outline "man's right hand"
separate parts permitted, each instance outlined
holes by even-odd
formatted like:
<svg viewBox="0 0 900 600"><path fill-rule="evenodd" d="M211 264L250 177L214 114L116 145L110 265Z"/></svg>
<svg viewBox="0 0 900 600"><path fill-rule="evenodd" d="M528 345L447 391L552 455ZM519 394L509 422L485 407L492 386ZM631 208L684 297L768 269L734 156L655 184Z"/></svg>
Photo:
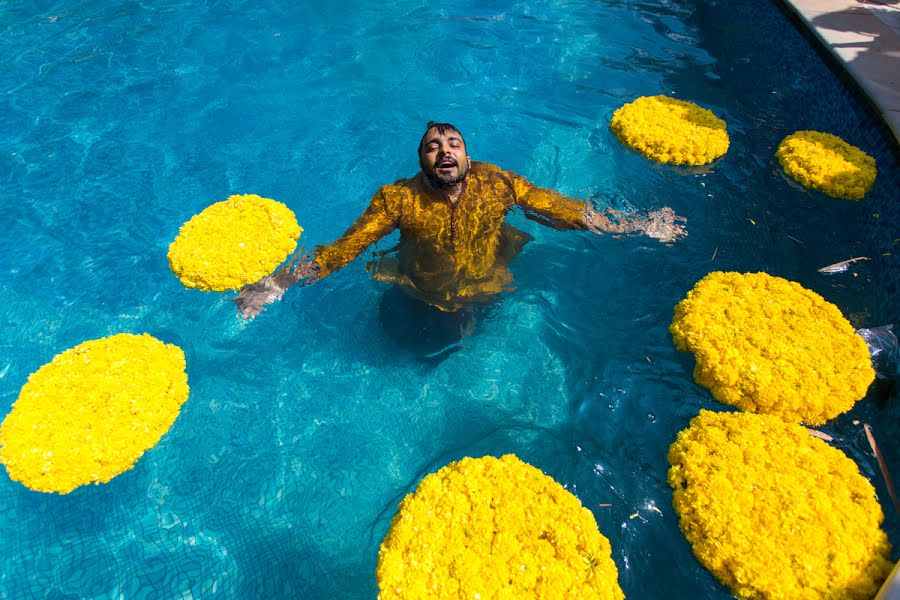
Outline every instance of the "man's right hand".
<svg viewBox="0 0 900 600"><path fill-rule="evenodd" d="M302 247L287 264L270 276L265 276L258 281L244 286L234 300L243 319L252 319L264 310L265 306L279 300L288 288L302 281L304 286L317 280L319 268L312 253L306 253Z"/></svg>
<svg viewBox="0 0 900 600"><path fill-rule="evenodd" d="M265 306L281 298L286 289L278 285L274 276L265 276L255 283L245 285L240 291L234 301L238 308L240 316L245 319L252 319L264 310Z"/></svg>

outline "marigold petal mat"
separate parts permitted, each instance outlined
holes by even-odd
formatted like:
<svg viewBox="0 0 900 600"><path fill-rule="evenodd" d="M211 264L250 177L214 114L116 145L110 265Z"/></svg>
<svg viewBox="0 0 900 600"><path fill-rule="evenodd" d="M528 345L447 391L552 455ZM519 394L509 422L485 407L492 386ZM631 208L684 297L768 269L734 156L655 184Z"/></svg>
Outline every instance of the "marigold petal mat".
<svg viewBox="0 0 900 600"><path fill-rule="evenodd" d="M236 290L269 274L295 250L302 230L293 212L282 203L255 195L231 195L227 200L211 205L185 223L169 248L168 258L171 269L186 287L209 291Z"/></svg>
<svg viewBox="0 0 900 600"><path fill-rule="evenodd" d="M11 411L0 426L0 461L5 465L10 477L37 491L67 493L81 485L107 482L117 475L130 469L145 451L153 447L170 428L189 394L184 353L177 346L166 344L149 335L118 334L113 336L84 342L58 355L31 375L23 387Z"/></svg>
<svg viewBox="0 0 900 600"><path fill-rule="evenodd" d="M865 395L875 375L867 345L835 305L797 283L763 273L714 272L701 279L675 308L670 330L677 349L695 353L694 379L709 389L716 399L751 412L773 414L787 421L820 424L848 410Z"/></svg>
<svg viewBox="0 0 900 600"><path fill-rule="evenodd" d="M490 456L477 459L465 458L425 477L402 502L380 549L377 571L380 599L502 598L507 599L561 597L620 600L624 597L617 581L617 571L608 541L599 531L592 513L554 480L511 454L498 459Z"/></svg>
<svg viewBox="0 0 900 600"><path fill-rule="evenodd" d="M836 598L871 600L892 567L889 557L891 547L881 525L884 517L872 486L859 472L856 464L839 450L810 435L804 427L782 421L776 417L746 413L717 413L702 411L670 446L668 482L674 489L673 502L682 529L698 560L739 597L794 600Z"/></svg>
<svg viewBox="0 0 900 600"><path fill-rule="evenodd" d="M876 161L862 150L831 134L813 131L799 131L784 138L778 148L776 155L785 172L806 187L820 191L833 197L859 201L871 190L877 175Z"/></svg>
<svg viewBox="0 0 900 600"><path fill-rule="evenodd" d="M730 146L725 122L715 116L712 112L693 103L659 95L642 97L624 105L615 111L610 123L610 129L623 144L636 150L646 157L659 162L681 165L699 165L708 163L725 154Z"/></svg>

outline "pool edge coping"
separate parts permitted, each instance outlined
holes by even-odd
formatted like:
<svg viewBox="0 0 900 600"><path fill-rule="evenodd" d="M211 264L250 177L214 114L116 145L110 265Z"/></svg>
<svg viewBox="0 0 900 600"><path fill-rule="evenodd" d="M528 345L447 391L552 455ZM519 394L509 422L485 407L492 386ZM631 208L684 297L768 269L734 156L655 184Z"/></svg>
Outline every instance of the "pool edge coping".
<svg viewBox="0 0 900 600"><path fill-rule="evenodd" d="M900 34L870 12L868 7L878 7L900 16L900 9L894 4L885 4L876 0L778 0L797 17L851 77L872 103L883 122L893 134L895 142L900 146ZM898 63L896 68L890 68L893 62ZM860 25L865 25L865 31L860 31Z"/></svg>

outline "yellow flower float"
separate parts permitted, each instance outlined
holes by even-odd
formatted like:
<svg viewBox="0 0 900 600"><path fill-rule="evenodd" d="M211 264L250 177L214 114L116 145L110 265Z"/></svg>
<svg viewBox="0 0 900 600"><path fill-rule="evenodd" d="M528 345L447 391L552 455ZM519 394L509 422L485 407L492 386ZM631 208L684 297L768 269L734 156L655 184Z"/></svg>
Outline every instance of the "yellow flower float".
<svg viewBox="0 0 900 600"><path fill-rule="evenodd" d="M892 568L889 540L880 527L884 517L871 484L859 472L855 463L841 452L809 434L804 427L782 421L776 417L742 413L717 413L702 411L670 446L668 482L674 489L673 502L682 529L697 559L740 598L755 599L814 600L830 598L871 600Z"/></svg>
<svg viewBox="0 0 900 600"><path fill-rule="evenodd" d="M236 290L269 274L296 249L298 239L302 231L293 212L282 203L255 195L231 195L227 200L211 205L185 223L169 248L168 258L171 269L186 287L209 291Z"/></svg>
<svg viewBox="0 0 900 600"><path fill-rule="evenodd" d="M609 542L599 531L593 515L578 499L541 471L511 455L501 457L465 458L423 478L415 492L404 498L380 549L377 573L380 600L399 599L437 599L480 598L484 600L538 598L623 599Z"/></svg>
<svg viewBox="0 0 900 600"><path fill-rule="evenodd" d="M610 124L610 129L623 144L658 162L681 165L700 165L708 163L725 154L729 146L729 139L724 121L716 117L712 112L693 103L660 95L641 97L630 103L624 105L615 111Z"/></svg>
<svg viewBox="0 0 900 600"><path fill-rule="evenodd" d="M149 335L118 334L113 336L84 342L60 354L29 376L10 412L0 426L0 461L5 465L10 477L36 491L66 493L81 485L107 482L117 475L130 469L145 451L153 447L172 425L189 393L184 355L180 348L164 343Z"/></svg>
<svg viewBox="0 0 900 600"><path fill-rule="evenodd" d="M714 272L701 279L675 308L670 330L677 350L694 352L696 360L693 377L699 384L709 388L716 399L750 412L774 414L787 421L820 424L850 409L866 392L875 375L866 343L854 330L838 308L797 283L763 273Z"/></svg>
<svg viewBox="0 0 900 600"><path fill-rule="evenodd" d="M877 173L876 162L872 157L860 149L831 134L813 131L799 131L784 138L778 148L776 155L785 172L806 187L820 191L833 197L852 200L860 200L873 186Z"/></svg>

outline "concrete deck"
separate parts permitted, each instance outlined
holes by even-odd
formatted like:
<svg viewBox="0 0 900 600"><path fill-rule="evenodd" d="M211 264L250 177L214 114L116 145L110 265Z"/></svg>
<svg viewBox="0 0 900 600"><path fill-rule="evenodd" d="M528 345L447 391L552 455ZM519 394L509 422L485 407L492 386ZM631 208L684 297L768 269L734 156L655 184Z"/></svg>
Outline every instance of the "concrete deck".
<svg viewBox="0 0 900 600"><path fill-rule="evenodd" d="M896 139L900 142L900 0L783 0L839 60L876 105Z"/></svg>

